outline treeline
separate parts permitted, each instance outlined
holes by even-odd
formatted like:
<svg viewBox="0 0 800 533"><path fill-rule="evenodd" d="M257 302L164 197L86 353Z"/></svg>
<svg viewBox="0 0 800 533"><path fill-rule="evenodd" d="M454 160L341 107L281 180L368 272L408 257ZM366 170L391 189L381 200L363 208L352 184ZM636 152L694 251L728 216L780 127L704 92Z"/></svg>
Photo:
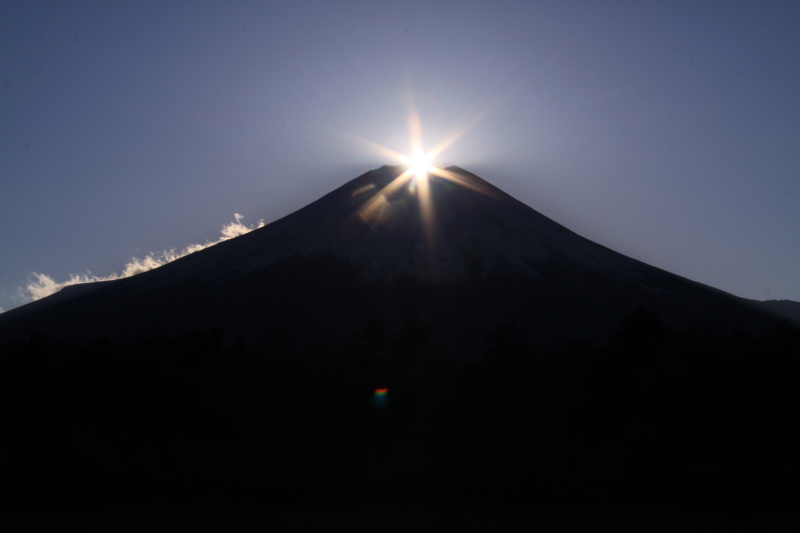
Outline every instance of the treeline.
<svg viewBox="0 0 800 533"><path fill-rule="evenodd" d="M537 351L534 328L505 323L486 333L484 362L464 362L437 342L435 326L414 317L395 328L376 318L366 322L344 349L319 344L298 352L276 333L267 344L226 343L222 330L198 330L175 340L155 331L130 347L107 338L87 345L57 346L35 331L0 347L0 500L7 507L88 508L135 505L193 506L394 505L565 507L577 506L760 510L791 509L800 494L800 332L785 322L761 339L737 331L721 336L691 330L671 331L653 314L641 308L624 320L601 347L575 341L548 352Z"/></svg>

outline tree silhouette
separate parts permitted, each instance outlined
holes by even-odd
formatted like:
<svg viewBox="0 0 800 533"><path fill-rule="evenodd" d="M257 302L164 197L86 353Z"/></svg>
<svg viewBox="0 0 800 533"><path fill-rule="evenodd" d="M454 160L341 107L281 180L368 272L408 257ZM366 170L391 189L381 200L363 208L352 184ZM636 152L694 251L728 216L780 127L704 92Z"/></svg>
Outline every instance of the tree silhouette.
<svg viewBox="0 0 800 533"><path fill-rule="evenodd" d="M389 333L387 324L383 319L372 317L367 322L355 335L360 341L366 351L383 354L388 354L390 347L392 337Z"/></svg>
<svg viewBox="0 0 800 533"><path fill-rule="evenodd" d="M399 329L392 344L392 352L394 361L398 368L412 374L423 372L435 361L438 355L442 353L443 348L432 342L436 335L431 328L431 324L422 322L416 312L412 318L406 321Z"/></svg>
<svg viewBox="0 0 800 533"><path fill-rule="evenodd" d="M669 348L673 340L673 336L669 329L662 323L658 315L649 310L638 306L633 312L622 320L619 327L614 330L614 334L608 338L611 348L626 359L634 358L639 360L635 363L646 363L648 358L651 362L655 356L662 353Z"/></svg>
<svg viewBox="0 0 800 533"><path fill-rule="evenodd" d="M527 342L528 334L514 323L505 323L498 326L486 336L485 343L487 347L484 351L487 362L498 367L519 366L531 363L534 355L534 347Z"/></svg>

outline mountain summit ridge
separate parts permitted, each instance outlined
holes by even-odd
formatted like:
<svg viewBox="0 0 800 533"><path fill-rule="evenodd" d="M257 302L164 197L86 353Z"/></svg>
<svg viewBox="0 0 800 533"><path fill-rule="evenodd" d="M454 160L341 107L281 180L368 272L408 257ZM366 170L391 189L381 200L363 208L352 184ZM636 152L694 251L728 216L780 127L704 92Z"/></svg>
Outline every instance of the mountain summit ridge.
<svg viewBox="0 0 800 533"><path fill-rule="evenodd" d="M262 228L192 255L192 262L183 258L156 270L162 278L170 270L180 270L184 279L190 272L179 267L191 263L197 275L201 271L199 258L203 253L205 267L214 273L235 267L240 274L265 268L294 253L306 255L328 252L361 266L368 280L390 280L398 274L406 274L428 282L441 283L457 283L467 277L464 253L483 258L478 263L482 275L495 268L508 268L538 276L534 264L560 254L591 267L632 272L639 268L654 268L588 240L546 217L479 177L455 166L445 169L457 174L469 187L460 187L435 176L430 182L434 223L429 237L423 234L421 210L415 195L403 187L385 196L381 191L403 172L406 167L385 165L352 180L310 204ZM215 278L207 273L202 278L204 282ZM375 256L379 247L384 255ZM375 203L370 209L364 206Z"/></svg>
<svg viewBox="0 0 800 533"><path fill-rule="evenodd" d="M50 297L0 316L0 325L6 330L32 325L57 336L141 335L156 327L176 335L193 327L217 325L246 338L258 338L267 327L309 330L306 336L342 342L371 316L400 322L415 313L434 324L451 344L475 355L486 333L500 323L514 322L530 328L542 345L577 338L601 341L625 314L642 305L663 316L667 324L716 328L741 327L762 331L772 323L771 316L744 300L633 259L577 235L481 178L456 166L446 168L446 179L434 175L426 182L397 180L406 167L386 165L355 178L304 207L261 228L194 253L147 272L99 286Z"/></svg>

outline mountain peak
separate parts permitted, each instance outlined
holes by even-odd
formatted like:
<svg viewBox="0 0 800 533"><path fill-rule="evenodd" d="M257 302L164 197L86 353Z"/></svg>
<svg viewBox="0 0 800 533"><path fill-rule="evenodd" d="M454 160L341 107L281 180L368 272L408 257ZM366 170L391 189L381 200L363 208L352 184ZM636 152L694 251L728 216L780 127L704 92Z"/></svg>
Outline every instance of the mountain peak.
<svg viewBox="0 0 800 533"><path fill-rule="evenodd" d="M267 325L309 326L318 338L345 339L371 316L400 321L415 313L432 322L464 353L480 352L483 336L500 322L534 325L541 344L576 337L600 339L631 310L642 305L662 315L668 324L736 324L750 330L766 323L764 315L742 300L611 251L576 234L525 205L483 179L454 165L421 180L403 175L407 167L383 165L352 180L301 209L266 226L179 259L162 267L91 290L87 287L68 295L56 295L0 316L0 324L34 325L62 335L125 334L134 336L155 327L177 332L201 325L218 325L252 339Z"/></svg>

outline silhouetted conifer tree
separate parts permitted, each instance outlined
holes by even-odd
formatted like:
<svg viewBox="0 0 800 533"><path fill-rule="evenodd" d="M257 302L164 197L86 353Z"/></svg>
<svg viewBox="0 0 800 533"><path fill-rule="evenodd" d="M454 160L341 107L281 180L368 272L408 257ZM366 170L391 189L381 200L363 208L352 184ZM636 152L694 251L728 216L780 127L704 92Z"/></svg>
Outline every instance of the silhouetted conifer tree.
<svg viewBox="0 0 800 533"><path fill-rule="evenodd" d="M514 323L500 324L491 332L486 335L485 343L487 347L484 351L487 362L498 367L519 367L531 364L535 353L533 346L527 342L529 335Z"/></svg>
<svg viewBox="0 0 800 533"><path fill-rule="evenodd" d="M231 357L235 360L245 360L249 358L250 354L247 344L244 340L241 335L237 335L231 347L230 353Z"/></svg>
<svg viewBox="0 0 800 533"><path fill-rule="evenodd" d="M431 324L422 322L416 312L413 317L405 322L399 329L392 344L392 352L395 363L402 369L417 374L425 371L430 364L434 363L437 357L443 352L443 348L433 342L436 335L432 330Z"/></svg>
<svg viewBox="0 0 800 533"><path fill-rule="evenodd" d="M622 320L619 327L614 330L614 334L609 338L609 342L612 347L626 354L644 354L657 348L665 347L671 339L671 333L662 323L658 315L642 307L638 307L629 315Z"/></svg>
<svg viewBox="0 0 800 533"><path fill-rule="evenodd" d="M357 338L371 350L385 352L387 351L392 338L389 333L387 323L382 319L375 317L371 317L363 327L355 334Z"/></svg>
<svg viewBox="0 0 800 533"><path fill-rule="evenodd" d="M357 340L346 345L341 351L339 359L343 366L344 378L351 383L358 382L368 387L386 386L389 370L392 364L389 354L392 339L385 321L379 318L371 317L354 335Z"/></svg>

